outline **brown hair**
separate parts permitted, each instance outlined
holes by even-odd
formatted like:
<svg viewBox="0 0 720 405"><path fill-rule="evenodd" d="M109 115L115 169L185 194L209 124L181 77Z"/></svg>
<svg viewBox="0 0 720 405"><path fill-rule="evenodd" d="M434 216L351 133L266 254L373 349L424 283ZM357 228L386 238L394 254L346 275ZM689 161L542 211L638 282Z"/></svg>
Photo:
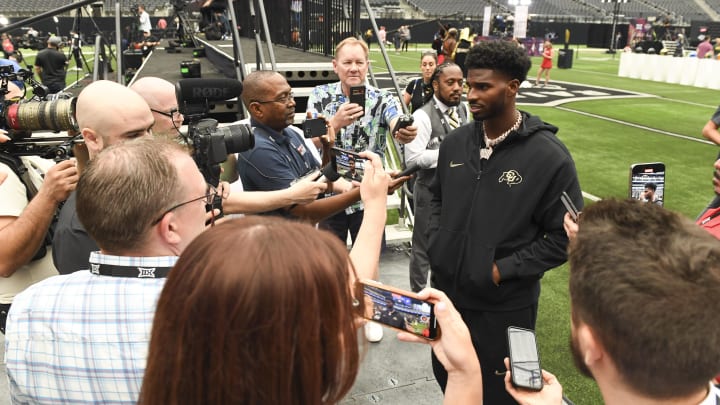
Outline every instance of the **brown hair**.
<svg viewBox="0 0 720 405"><path fill-rule="evenodd" d="M604 200L585 209L582 214L578 234L569 247L570 277L570 293L574 320L590 326L623 377L634 390L652 398L667 399L687 395L707 385L709 380L720 372L720 324L717 319L720 308L717 297L720 287L720 242L688 219L656 205L632 200Z"/></svg>
<svg viewBox="0 0 720 405"><path fill-rule="evenodd" d="M167 141L148 138L139 138L134 140L111 146L105 149L89 162L80 179L77 188L77 212L80 220L90 235L97 243L99 247L108 252L117 253L135 249L145 242L147 231L160 214L162 209L166 209L179 201L182 196L183 188L179 175L171 160L175 153L186 154L178 144Z"/></svg>
<svg viewBox="0 0 720 405"><path fill-rule="evenodd" d="M195 239L183 253L169 277L158 302L140 400L144 404L180 403L189 404L333 404L339 402L351 388L358 370L359 356L355 317L362 315L362 305L353 305L347 249L333 235L299 222L292 222L278 218L249 216L224 223L205 232Z"/></svg>

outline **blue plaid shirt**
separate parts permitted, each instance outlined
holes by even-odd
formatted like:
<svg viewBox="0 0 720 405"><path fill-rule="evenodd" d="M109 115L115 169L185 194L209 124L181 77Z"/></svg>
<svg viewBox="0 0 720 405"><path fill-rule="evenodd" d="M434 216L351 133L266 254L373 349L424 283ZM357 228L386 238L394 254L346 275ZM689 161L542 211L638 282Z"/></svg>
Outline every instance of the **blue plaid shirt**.
<svg viewBox="0 0 720 405"><path fill-rule="evenodd" d="M5 359L11 395L13 403L82 404L80 403L135 404L138 398L145 368L152 323L158 297L165 283L164 277L156 279L113 277L93 274L89 271L80 271L71 274L51 277L30 287L15 297L8 316L5 340ZM90 257L90 264L154 267L172 267L178 257L127 257L111 256L93 252Z"/></svg>

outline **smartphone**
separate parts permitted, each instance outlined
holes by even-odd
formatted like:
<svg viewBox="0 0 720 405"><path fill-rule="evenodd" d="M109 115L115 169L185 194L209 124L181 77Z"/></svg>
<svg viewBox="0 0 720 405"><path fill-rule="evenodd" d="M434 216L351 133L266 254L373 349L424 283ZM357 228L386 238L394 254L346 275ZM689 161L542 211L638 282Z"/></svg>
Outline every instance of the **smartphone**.
<svg viewBox="0 0 720 405"><path fill-rule="evenodd" d="M322 136L327 134L327 124L324 118L317 118L313 119L307 119L303 124L304 138L312 138Z"/></svg>
<svg viewBox="0 0 720 405"><path fill-rule="evenodd" d="M420 299L414 293L387 286L373 280L358 280L363 287L363 294L365 305L365 311L364 318L400 330L412 333L429 340L436 340L440 335L440 330L434 314L434 304Z"/></svg>
<svg viewBox="0 0 720 405"><path fill-rule="evenodd" d="M350 89L350 93L349 102L357 104L364 109L365 105L365 101L366 89L364 85L362 86L352 86Z"/></svg>
<svg viewBox="0 0 720 405"><path fill-rule="evenodd" d="M413 124L414 120L413 116L408 114L406 114L399 117L394 128L392 129L391 134L395 134L399 129L407 127Z"/></svg>
<svg viewBox="0 0 720 405"><path fill-rule="evenodd" d="M349 180L362 181L366 159L354 152L334 147L332 149L333 152L332 161L333 168L337 174Z"/></svg>
<svg viewBox="0 0 720 405"><path fill-rule="evenodd" d="M565 207L567 211L570 215L574 222L577 222L579 217L579 212L569 196L564 190L561 195L560 199L562 203Z"/></svg>
<svg viewBox="0 0 720 405"><path fill-rule="evenodd" d="M640 163L632 164L630 168L629 197L634 199L656 204L662 206L664 205L665 177L665 167L664 163L658 162L652 163Z"/></svg>
<svg viewBox="0 0 720 405"><path fill-rule="evenodd" d="M535 332L531 330L512 326L507 329L511 377L513 386L536 391L540 391L543 387L543 383L542 372L536 342Z"/></svg>

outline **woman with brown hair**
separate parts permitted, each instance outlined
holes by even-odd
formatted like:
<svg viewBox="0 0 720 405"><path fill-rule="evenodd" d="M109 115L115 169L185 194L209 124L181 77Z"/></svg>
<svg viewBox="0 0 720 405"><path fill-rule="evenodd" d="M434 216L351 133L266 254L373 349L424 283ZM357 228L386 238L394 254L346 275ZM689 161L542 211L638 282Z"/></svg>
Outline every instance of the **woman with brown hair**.
<svg viewBox="0 0 720 405"><path fill-rule="evenodd" d="M403 103L411 107L410 112L415 111L423 105L432 97L433 91L432 85L430 80L437 65L438 58L437 53L434 51L424 51L421 55L421 65L420 65L422 76L409 82L403 94Z"/></svg>
<svg viewBox="0 0 720 405"><path fill-rule="evenodd" d="M362 292L355 288L355 278L372 276L379 263L380 244L386 213L385 203L388 177L378 156L372 155L360 187L366 211L358 238L349 257L345 246L332 234L302 223L267 217L246 217L224 223L205 232L189 245L170 274L158 303L140 399L141 404L336 404L350 391L360 366L356 323L363 312ZM436 314L444 337L432 343L438 356L446 361L453 385L449 382L445 401L482 401L482 379L467 329L447 297L439 291L426 290L424 297L436 303Z"/></svg>

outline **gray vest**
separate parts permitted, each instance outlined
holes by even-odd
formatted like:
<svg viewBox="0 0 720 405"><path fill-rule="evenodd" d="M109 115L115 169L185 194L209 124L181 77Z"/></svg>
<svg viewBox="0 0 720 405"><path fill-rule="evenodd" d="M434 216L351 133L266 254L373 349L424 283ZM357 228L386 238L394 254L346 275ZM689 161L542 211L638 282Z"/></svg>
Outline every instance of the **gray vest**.
<svg viewBox="0 0 720 405"><path fill-rule="evenodd" d="M430 139L428 143L433 145L426 149L439 149L440 144L444 138L451 130L443 113L435 107L435 99L433 98L420 108L427 114L430 120L432 130ZM417 172L416 177L416 182L429 186L431 181L435 174L435 168L429 169L422 169ZM459 122L461 126L467 123L467 110L464 103L460 103L457 107L457 111Z"/></svg>

